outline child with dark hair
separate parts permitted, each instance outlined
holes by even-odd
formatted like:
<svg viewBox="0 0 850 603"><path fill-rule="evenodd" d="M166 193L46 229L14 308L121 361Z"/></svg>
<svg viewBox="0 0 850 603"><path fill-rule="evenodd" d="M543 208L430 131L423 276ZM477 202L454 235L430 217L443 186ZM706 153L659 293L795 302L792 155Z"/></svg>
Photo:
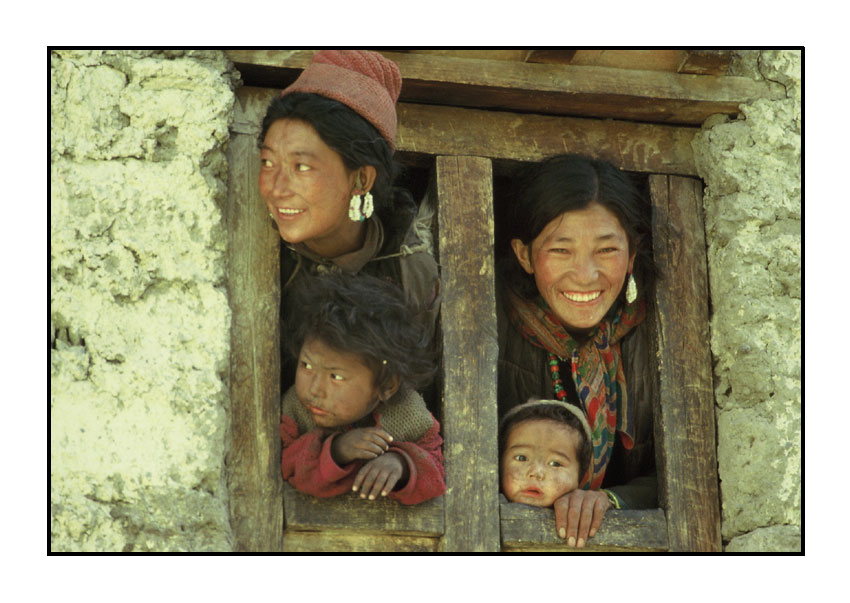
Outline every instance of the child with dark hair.
<svg viewBox="0 0 850 603"><path fill-rule="evenodd" d="M501 482L503 493L509 501L541 507L551 507L559 497L577 488L586 479L592 453L590 430L582 410L572 405L555 400L534 400L515 407L506 414L500 425L501 473Z"/></svg>
<svg viewBox="0 0 850 603"><path fill-rule="evenodd" d="M293 288L291 353L297 358L295 384L284 394L280 432L283 440L282 469L284 478L301 491L320 497L329 497L352 491L372 500L382 495L405 504L416 504L445 493L445 482L439 425L415 389L425 387L435 372L428 333L422 324L413 320L401 289L385 281L365 275L333 273L303 279Z"/></svg>

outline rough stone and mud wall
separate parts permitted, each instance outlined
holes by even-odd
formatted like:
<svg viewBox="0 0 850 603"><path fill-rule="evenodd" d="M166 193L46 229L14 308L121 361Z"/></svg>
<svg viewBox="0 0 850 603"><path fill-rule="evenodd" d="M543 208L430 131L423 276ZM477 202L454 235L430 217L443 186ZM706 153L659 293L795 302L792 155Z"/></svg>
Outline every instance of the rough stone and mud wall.
<svg viewBox="0 0 850 603"><path fill-rule="evenodd" d="M227 444L230 312L224 287L225 241L219 206L226 193L225 148L232 111L234 71L221 52L213 51L53 51L51 59L51 545L52 551L98 551L231 550L231 541L224 464Z"/></svg>
<svg viewBox="0 0 850 603"><path fill-rule="evenodd" d="M801 55L800 51L742 51L732 74L777 82L786 88L786 99L776 101L760 100L743 107L739 119L709 118L693 145L699 171L706 184L704 201L712 309L711 344L714 359L719 475L721 481L722 535L727 551L799 551L801 547L801 425L802 397L801 376L802 212L801 189Z"/></svg>

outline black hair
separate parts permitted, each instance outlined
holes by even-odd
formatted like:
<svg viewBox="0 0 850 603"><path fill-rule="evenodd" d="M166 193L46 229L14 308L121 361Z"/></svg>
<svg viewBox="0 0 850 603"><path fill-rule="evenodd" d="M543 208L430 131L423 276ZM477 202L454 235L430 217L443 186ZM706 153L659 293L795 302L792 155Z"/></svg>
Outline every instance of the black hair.
<svg viewBox="0 0 850 603"><path fill-rule="evenodd" d="M533 404L519 410L506 418L500 426L499 433L499 459L503 455L509 434L512 428L522 422L532 420L549 420L564 424L575 430L579 436L579 444L577 448L577 460L579 468L579 481L583 478L590 465L592 454L592 446L584 427L578 417L565 407L565 404Z"/></svg>
<svg viewBox="0 0 850 603"><path fill-rule="evenodd" d="M568 154L555 156L527 167L517 180L512 206L508 210L505 233L507 240L518 239L528 246L550 222L566 212L584 209L595 201L613 213L627 234L630 252L636 252L633 273L643 291L653 285L658 273L652 254L651 235L651 207L629 175L607 162L578 155ZM502 274L519 295L529 299L536 297L538 293L533 277L522 269L513 253L507 253L500 266Z"/></svg>
<svg viewBox="0 0 850 603"><path fill-rule="evenodd" d="M257 146L262 146L268 129L277 119L294 119L308 123L315 129L322 141L340 155L347 170L354 170L367 165L376 168L376 178L371 190L375 211L391 232L404 231L416 213L416 205L408 192L393 185L400 171L400 167L393 157L393 151L388 142L371 123L344 103L314 93L294 92L283 97L277 96L272 99L262 123Z"/></svg>
<svg viewBox="0 0 850 603"><path fill-rule="evenodd" d="M437 371L428 334L423 326L415 320L400 288L387 281L369 275L334 272L315 276L305 276L293 285L287 318L292 327L292 336L288 338L289 352L297 359L304 342L309 339L316 339L341 352L357 354L374 375L374 385L383 391L395 376L412 389L423 389Z"/></svg>

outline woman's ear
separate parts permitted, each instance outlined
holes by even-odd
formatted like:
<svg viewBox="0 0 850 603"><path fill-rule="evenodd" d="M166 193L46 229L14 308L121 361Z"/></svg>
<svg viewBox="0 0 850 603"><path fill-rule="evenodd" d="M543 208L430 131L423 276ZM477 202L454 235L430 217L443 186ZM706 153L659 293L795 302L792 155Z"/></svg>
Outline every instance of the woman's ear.
<svg viewBox="0 0 850 603"><path fill-rule="evenodd" d="M390 380L386 387L385 386L381 392L381 400L389 400L397 392L401 385L401 380L398 375L394 375Z"/></svg>
<svg viewBox="0 0 850 603"><path fill-rule="evenodd" d="M511 239L511 246L513 251L522 267L527 273L532 274L534 273L533 265L531 259L531 251L530 246L525 245L520 239Z"/></svg>
<svg viewBox="0 0 850 603"><path fill-rule="evenodd" d="M370 191L374 185L376 178L377 172L375 167L370 165L365 165L357 169L356 184L357 189L363 194Z"/></svg>
<svg viewBox="0 0 850 603"><path fill-rule="evenodd" d="M628 272L630 274L633 272L634 264L638 247L641 241L641 237L639 237L634 243L633 245L630 245L631 250L629 259Z"/></svg>

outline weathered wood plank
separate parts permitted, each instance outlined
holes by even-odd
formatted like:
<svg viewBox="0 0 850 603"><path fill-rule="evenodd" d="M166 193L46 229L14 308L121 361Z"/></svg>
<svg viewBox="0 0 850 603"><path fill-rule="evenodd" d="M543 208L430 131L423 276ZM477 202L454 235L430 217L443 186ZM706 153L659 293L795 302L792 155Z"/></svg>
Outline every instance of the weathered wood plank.
<svg viewBox="0 0 850 603"><path fill-rule="evenodd" d="M692 50L684 52L677 70L679 73L683 73L705 75L723 75L727 72L732 60L732 52L728 50Z"/></svg>
<svg viewBox="0 0 850 603"><path fill-rule="evenodd" d="M303 493L285 483L283 487L283 496L287 531L292 530L317 530L334 529L434 536L438 537L444 533L444 504L442 496L417 505L410 506L386 499L379 499L372 501L362 499L353 494L324 499L319 499Z"/></svg>
<svg viewBox="0 0 850 603"><path fill-rule="evenodd" d="M389 552L430 553L437 552L439 539L419 536L405 536L375 533L360 533L337 530L324 530L320 532L288 530L284 537L283 551L289 553L322 552L382 553Z"/></svg>
<svg viewBox="0 0 850 603"><path fill-rule="evenodd" d="M429 165L433 155L453 155L488 157L498 161L536 161L553 155L570 152L589 155L608 160L621 169L634 172L697 175L691 143L699 129L689 127L643 124L609 120L597 120L520 114L460 108L400 103L398 109L397 149L399 160L410 164ZM280 91L261 88L244 88L267 103ZM259 134L262 113L255 122L239 121L233 127Z"/></svg>
<svg viewBox="0 0 850 603"><path fill-rule="evenodd" d="M452 57L469 59L490 60L503 60L524 62L532 51L521 49L465 49L412 49L405 51L411 54L416 54L443 57Z"/></svg>
<svg viewBox="0 0 850 603"><path fill-rule="evenodd" d="M576 49L560 49L556 50L550 49L542 50L531 50L526 59L527 62L532 63L565 64L570 64L577 51Z"/></svg>
<svg viewBox="0 0 850 603"><path fill-rule="evenodd" d="M230 384L231 408L231 448L226 461L234 545L236 551L279 551L282 545L283 517L281 502L280 440L278 430L280 411L279 300L279 236L268 220L267 213L256 188L259 159L255 134L245 133L234 127L227 151L228 171L228 194L224 211L227 236L227 287L232 311ZM236 123L255 123L265 112L264 97L247 88L239 91L234 109Z"/></svg>
<svg viewBox="0 0 850 603"><path fill-rule="evenodd" d="M571 65L576 65L615 68L622 69L675 72L683 54L683 50L671 49L638 50L630 49L578 49L571 61Z"/></svg>
<svg viewBox="0 0 850 603"><path fill-rule="evenodd" d="M667 523L662 509L643 510L609 510L595 536L589 539L585 547L577 549L568 546L556 535L554 511L520 504L503 501L500 505L503 550L530 551L553 551L557 552L580 551L592 552L607 551L664 551L668 549L667 534Z"/></svg>
<svg viewBox="0 0 850 603"><path fill-rule="evenodd" d="M719 77L606 67L548 64L383 52L397 63L403 78L400 101L520 111L547 114L621 119L646 122L699 125L710 115L718 113L736 115L740 105L761 98L777 99L785 97L782 87L773 83L738 77ZM242 74L243 80L248 85L281 88L292 82L309 61L315 51L227 50L227 54Z"/></svg>
<svg viewBox="0 0 850 603"><path fill-rule="evenodd" d="M692 128L613 121L519 114L429 105L398 104L399 124L397 135L397 146L402 155L437 154L478 156L504 160L535 161L561 153L580 153L607 160L627 171L697 175L691 143L698 129Z"/></svg>
<svg viewBox="0 0 850 603"><path fill-rule="evenodd" d="M653 243L655 258L664 276L657 286L657 315L660 381L660 402L655 414L659 467L659 496L667 511L669 543L672 551L719 551L721 546L716 457L714 405L709 334L708 291L701 180L669 176L650 176L650 190L653 206Z"/></svg>
<svg viewBox="0 0 850 603"><path fill-rule="evenodd" d="M436 185L438 204L439 254L444 291L441 313L443 358L442 409L447 492L445 498L446 528L440 550L456 552L499 551L496 374L498 357L494 273L494 228L492 194L492 168L489 160L477 157L436 157Z"/></svg>

